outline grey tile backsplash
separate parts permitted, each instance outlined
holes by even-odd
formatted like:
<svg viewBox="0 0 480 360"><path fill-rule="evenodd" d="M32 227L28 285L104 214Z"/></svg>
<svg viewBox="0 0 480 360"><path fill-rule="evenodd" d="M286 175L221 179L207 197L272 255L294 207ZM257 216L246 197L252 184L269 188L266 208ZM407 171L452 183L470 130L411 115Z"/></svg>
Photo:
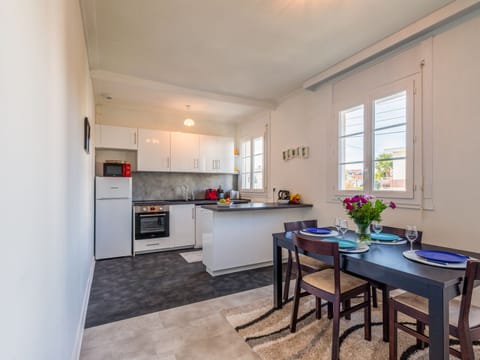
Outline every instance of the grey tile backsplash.
<svg viewBox="0 0 480 360"><path fill-rule="evenodd" d="M133 192L132 196L134 201L145 200L161 200L182 199L182 191L181 186L186 185L189 189L189 194L193 191L196 199L203 199L205 196L205 189L210 188L217 188L220 184L225 191L233 189L238 190L238 175L228 174L183 173L153 172L133 172L132 176Z"/></svg>

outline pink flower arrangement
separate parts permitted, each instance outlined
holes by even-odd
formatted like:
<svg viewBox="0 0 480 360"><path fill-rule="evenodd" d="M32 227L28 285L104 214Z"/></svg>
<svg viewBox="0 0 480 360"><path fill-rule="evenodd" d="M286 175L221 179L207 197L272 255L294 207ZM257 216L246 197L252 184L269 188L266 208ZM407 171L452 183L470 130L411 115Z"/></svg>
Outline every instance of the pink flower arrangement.
<svg viewBox="0 0 480 360"><path fill-rule="evenodd" d="M387 206L382 200L378 199L371 195L355 195L354 197L348 198L343 199L342 203L344 208L347 210L347 214L352 218L355 223L362 224L368 224L374 221L381 221L381 213L388 207L395 209L397 205L391 200Z"/></svg>

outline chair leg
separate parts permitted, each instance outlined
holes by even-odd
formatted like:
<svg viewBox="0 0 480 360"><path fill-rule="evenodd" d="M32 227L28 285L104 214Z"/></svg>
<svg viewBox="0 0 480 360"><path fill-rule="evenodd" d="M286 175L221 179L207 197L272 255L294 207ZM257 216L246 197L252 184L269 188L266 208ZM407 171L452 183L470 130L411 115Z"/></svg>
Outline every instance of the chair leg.
<svg viewBox="0 0 480 360"><path fill-rule="evenodd" d="M377 291L376 286L375 288L372 284L371 288L372 294L372 300L373 306L374 308L378 308L378 306Z"/></svg>
<svg viewBox="0 0 480 360"><path fill-rule="evenodd" d="M333 317L333 303L329 302L328 303L327 309L328 309L327 315L328 319L332 319Z"/></svg>
<svg viewBox="0 0 480 360"><path fill-rule="evenodd" d="M389 323L391 318L389 315L390 291L388 287L388 286L382 289L382 310L383 332L383 341L388 343L389 339Z"/></svg>
<svg viewBox="0 0 480 360"><path fill-rule="evenodd" d="M332 344L331 359L334 360L338 360L339 358L339 333L340 311L340 303L336 301L333 305L333 323L332 340Z"/></svg>
<svg viewBox="0 0 480 360"><path fill-rule="evenodd" d="M298 310L300 295L300 286L298 278L295 285L294 301L292 310L292 314L290 327L290 331L293 333L297 332L296 331L296 326L298 314Z"/></svg>
<svg viewBox="0 0 480 360"><path fill-rule="evenodd" d="M370 288L368 288L366 292L364 294L364 300L367 304L366 308L364 310L364 336L365 340L371 341L371 301Z"/></svg>
<svg viewBox="0 0 480 360"><path fill-rule="evenodd" d="M350 308L351 306L351 301L349 300L345 300L343 303L343 309L345 310ZM346 316L345 314L345 319L347 320L351 320L351 314L347 314Z"/></svg>
<svg viewBox="0 0 480 360"><path fill-rule="evenodd" d="M292 261L293 263L292 257L292 253L290 250L288 253L288 257L286 270L285 277L285 284L283 297L283 301L284 303L287 302L289 293L290 281L292 269Z"/></svg>
<svg viewBox="0 0 480 360"><path fill-rule="evenodd" d="M390 318L389 329L389 359L392 360L396 360L397 358L397 331L396 327L397 321L397 312L395 308L394 307L394 300L391 300L389 306L389 314ZM384 307L387 304L383 304Z"/></svg>
<svg viewBox="0 0 480 360"><path fill-rule="evenodd" d="M416 323L416 331L421 334L424 334L425 326L425 324L417 320ZM416 345L418 349L424 349L426 344L422 341L419 339L416 340Z"/></svg>
<svg viewBox="0 0 480 360"><path fill-rule="evenodd" d="M321 299L317 297L316 298L316 311L315 316L316 314L316 319L321 319Z"/></svg>

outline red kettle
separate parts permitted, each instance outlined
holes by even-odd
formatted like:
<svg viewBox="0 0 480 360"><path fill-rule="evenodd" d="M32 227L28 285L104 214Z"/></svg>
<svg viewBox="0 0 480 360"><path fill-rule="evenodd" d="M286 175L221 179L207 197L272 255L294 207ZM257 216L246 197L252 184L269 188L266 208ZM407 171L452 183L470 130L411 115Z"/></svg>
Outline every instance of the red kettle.
<svg viewBox="0 0 480 360"><path fill-rule="evenodd" d="M217 200L217 189L206 189L205 194L205 199L208 200Z"/></svg>

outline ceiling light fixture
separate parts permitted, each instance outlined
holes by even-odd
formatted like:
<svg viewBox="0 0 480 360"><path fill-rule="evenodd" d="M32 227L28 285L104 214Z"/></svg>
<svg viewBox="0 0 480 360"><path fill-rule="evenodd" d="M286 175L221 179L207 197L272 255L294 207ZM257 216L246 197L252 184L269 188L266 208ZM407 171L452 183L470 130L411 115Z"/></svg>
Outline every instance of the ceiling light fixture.
<svg viewBox="0 0 480 360"><path fill-rule="evenodd" d="M187 114L187 118L184 121L184 126L191 127L195 125L195 124L194 120L189 117L188 118L188 114L190 109L190 105L186 105Z"/></svg>

